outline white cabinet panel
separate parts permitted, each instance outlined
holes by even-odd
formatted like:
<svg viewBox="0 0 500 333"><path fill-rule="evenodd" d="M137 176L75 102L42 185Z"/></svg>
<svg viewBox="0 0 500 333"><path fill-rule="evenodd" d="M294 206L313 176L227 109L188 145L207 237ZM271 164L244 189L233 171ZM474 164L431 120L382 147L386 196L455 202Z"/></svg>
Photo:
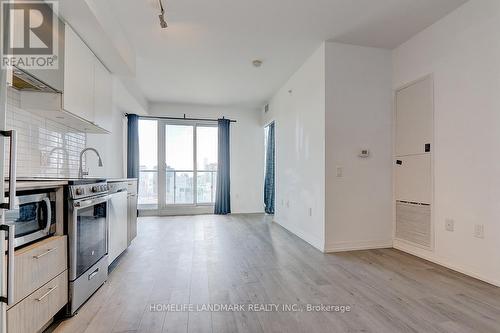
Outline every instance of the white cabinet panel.
<svg viewBox="0 0 500 333"><path fill-rule="evenodd" d="M412 154L421 154L425 152L425 144L432 144L433 118L433 82L431 76L409 86L396 92L396 155L400 156Z"/></svg>
<svg viewBox="0 0 500 333"><path fill-rule="evenodd" d="M431 195L432 191L431 178L431 154L421 154L401 157L397 157L396 164L396 200L431 204ZM399 160L401 164L397 164Z"/></svg>
<svg viewBox="0 0 500 333"><path fill-rule="evenodd" d="M87 46L71 28L66 24L65 33L65 61L64 84L63 107L66 110L90 122L94 122L94 66L95 56Z"/></svg>
<svg viewBox="0 0 500 333"><path fill-rule="evenodd" d="M111 75L101 62L96 58L94 62L94 71L95 75L94 82L94 114L95 124L109 132L112 130L112 79Z"/></svg>
<svg viewBox="0 0 500 333"><path fill-rule="evenodd" d="M128 213L128 208L127 191L115 193L110 195L109 206L109 220L108 237L109 241L108 254L108 261L110 265L127 247L127 235Z"/></svg>

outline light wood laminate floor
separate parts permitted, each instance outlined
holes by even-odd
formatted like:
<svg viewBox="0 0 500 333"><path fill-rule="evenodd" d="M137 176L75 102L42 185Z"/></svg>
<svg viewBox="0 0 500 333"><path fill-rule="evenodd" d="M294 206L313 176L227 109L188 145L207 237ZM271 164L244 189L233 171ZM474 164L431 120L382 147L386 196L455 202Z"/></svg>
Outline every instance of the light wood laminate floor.
<svg viewBox="0 0 500 333"><path fill-rule="evenodd" d="M500 332L500 289L393 249L372 250L331 254L323 254L261 214L249 215L142 218L139 222L138 237L120 259L105 285L83 306L75 317L52 326L49 330L57 333L140 332L353 332ZM347 313L327 312L198 312L150 311L151 304L210 304L326 304L349 305L353 308Z"/></svg>

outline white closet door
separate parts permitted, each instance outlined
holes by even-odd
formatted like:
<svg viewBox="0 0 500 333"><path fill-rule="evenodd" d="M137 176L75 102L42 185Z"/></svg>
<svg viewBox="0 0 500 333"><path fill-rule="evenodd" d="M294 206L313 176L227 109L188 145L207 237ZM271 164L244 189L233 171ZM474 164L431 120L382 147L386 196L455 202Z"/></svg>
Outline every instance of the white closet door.
<svg viewBox="0 0 500 333"><path fill-rule="evenodd" d="M428 77L400 90L396 94L396 155L400 156L425 153L425 144L432 144L433 104L433 82L431 77Z"/></svg>
<svg viewBox="0 0 500 333"><path fill-rule="evenodd" d="M422 154L420 155L414 155L399 157L397 157L396 164L396 200L431 204L431 173L431 154Z"/></svg>

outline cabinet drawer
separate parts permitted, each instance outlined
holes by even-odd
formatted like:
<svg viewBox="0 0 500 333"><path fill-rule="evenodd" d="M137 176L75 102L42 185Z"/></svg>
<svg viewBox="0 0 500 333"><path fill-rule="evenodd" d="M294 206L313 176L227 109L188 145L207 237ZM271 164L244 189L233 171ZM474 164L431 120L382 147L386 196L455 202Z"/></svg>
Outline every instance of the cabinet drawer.
<svg viewBox="0 0 500 333"><path fill-rule="evenodd" d="M55 236L18 250L15 252L14 293L14 304L20 301L27 296L67 269L67 236Z"/></svg>
<svg viewBox="0 0 500 333"><path fill-rule="evenodd" d="M43 326L49 322L52 318L68 301L68 278L67 271L65 271L41 287L16 305L7 310L7 333L34 333L39 331Z"/></svg>

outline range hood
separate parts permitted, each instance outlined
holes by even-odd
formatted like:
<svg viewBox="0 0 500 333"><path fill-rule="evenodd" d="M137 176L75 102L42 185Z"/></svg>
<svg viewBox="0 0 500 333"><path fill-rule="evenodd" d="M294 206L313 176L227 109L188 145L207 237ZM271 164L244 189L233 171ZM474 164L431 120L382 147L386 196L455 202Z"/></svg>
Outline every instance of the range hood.
<svg viewBox="0 0 500 333"><path fill-rule="evenodd" d="M64 71L65 45L65 24L62 20L58 18L57 25L57 31L55 32L51 29L43 29L37 33L44 34L51 34L42 39L47 39L52 40L54 50L57 49L57 53L53 54L57 57L57 68L33 68L26 64L19 62L14 66L8 70L7 80L10 86L21 91L57 93L62 93L64 85ZM16 29L24 29L24 25L15 21L10 23L14 36L24 36L24 33L16 33ZM17 54L14 52L14 56L24 57L27 55L21 54Z"/></svg>
<svg viewBox="0 0 500 333"><path fill-rule="evenodd" d="M28 72L16 67L15 66L12 70L11 86L18 90L25 91L38 92L59 93L63 92L51 86ZM58 72L60 70L53 70L54 72ZM58 75L60 73L54 73L54 75Z"/></svg>

